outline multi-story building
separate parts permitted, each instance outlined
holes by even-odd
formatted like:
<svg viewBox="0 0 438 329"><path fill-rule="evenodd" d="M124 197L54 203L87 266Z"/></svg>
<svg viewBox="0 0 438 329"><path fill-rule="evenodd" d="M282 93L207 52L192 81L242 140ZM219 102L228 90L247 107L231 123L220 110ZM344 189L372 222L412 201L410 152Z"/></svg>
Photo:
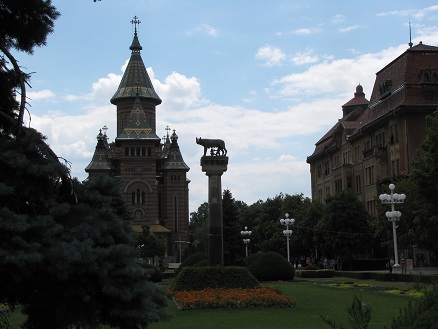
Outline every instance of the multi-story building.
<svg viewBox="0 0 438 329"><path fill-rule="evenodd" d="M143 225L148 225L151 232L165 236L168 242L168 256L176 256L182 250L187 247L189 216L189 194L187 174L189 170L182 157L178 143L178 137L175 131L169 136L169 127L165 128L166 134L163 140L157 136L156 125L156 106L162 102L155 91L140 54L142 48L138 40L136 24L139 22L134 18L135 29L133 41L130 47L131 56L119 86L111 100L112 104L116 105L117 125L115 142L109 143L105 129L98 134L95 152L90 163L85 169L90 180L103 175L116 177L119 181L120 191L121 196L131 216L134 230L140 232Z"/></svg>
<svg viewBox="0 0 438 329"><path fill-rule="evenodd" d="M426 131L426 116L434 111L438 105L438 47L425 45L421 43L409 48L377 73L373 90L369 102L365 97L362 86L357 86L354 98L342 106L343 116L316 144L314 152L306 159L310 166L312 199L323 202L328 196L346 189L352 189L364 204L371 215L376 216L376 202L382 184L388 184L396 177L408 174L413 160L417 157L419 148L425 137Z"/></svg>

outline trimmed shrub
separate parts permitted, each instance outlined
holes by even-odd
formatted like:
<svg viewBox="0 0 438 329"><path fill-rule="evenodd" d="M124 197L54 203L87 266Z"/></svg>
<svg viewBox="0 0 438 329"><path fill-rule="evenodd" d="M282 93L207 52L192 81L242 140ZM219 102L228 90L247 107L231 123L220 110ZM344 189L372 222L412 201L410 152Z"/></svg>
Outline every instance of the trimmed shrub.
<svg viewBox="0 0 438 329"><path fill-rule="evenodd" d="M296 276L302 278L330 278L334 276L334 271L332 270L300 270L296 271Z"/></svg>
<svg viewBox="0 0 438 329"><path fill-rule="evenodd" d="M244 259L245 266L248 267L262 255L262 252L258 252L253 254L252 254Z"/></svg>
<svg viewBox="0 0 438 329"><path fill-rule="evenodd" d="M151 264L141 264L141 266L144 270L146 275L147 275L148 280L154 282L161 282L163 275L162 277L162 273L159 268Z"/></svg>
<svg viewBox="0 0 438 329"><path fill-rule="evenodd" d="M187 257L180 265L175 271L176 276L178 274L179 274L184 267L192 266L202 260L208 260L208 256L207 254L202 252L198 252Z"/></svg>
<svg viewBox="0 0 438 329"><path fill-rule="evenodd" d="M259 283L253 275L244 267L234 267L216 266L198 267L192 266L183 268L174 281L170 289L174 291L193 290L202 290L208 288L239 288L246 289L258 287Z"/></svg>
<svg viewBox="0 0 438 329"><path fill-rule="evenodd" d="M309 265L307 265L304 269L308 271L311 270L319 270L319 267L315 265L311 264Z"/></svg>
<svg viewBox="0 0 438 329"><path fill-rule="evenodd" d="M289 280L293 280L295 273L293 266L281 255L275 252L270 251L270 252L263 253L247 268L255 278L260 281L268 281Z"/></svg>
<svg viewBox="0 0 438 329"><path fill-rule="evenodd" d="M414 329L433 328L437 328L438 318L438 290L436 285L434 285L433 289L426 291L425 296L414 303L410 301L407 307L402 310L398 318L393 319L391 328L396 329Z"/></svg>
<svg viewBox="0 0 438 329"><path fill-rule="evenodd" d="M209 266L209 264L208 259L204 259L199 261L192 266L196 267L204 267Z"/></svg>

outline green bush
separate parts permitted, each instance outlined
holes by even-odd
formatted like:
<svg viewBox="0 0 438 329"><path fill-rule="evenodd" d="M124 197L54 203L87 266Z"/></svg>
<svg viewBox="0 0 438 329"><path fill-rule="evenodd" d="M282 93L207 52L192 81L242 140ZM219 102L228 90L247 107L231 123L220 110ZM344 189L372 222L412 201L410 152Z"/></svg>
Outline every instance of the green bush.
<svg viewBox="0 0 438 329"><path fill-rule="evenodd" d="M319 267L315 265L311 264L309 265L308 265L303 269L308 270L319 270Z"/></svg>
<svg viewBox="0 0 438 329"><path fill-rule="evenodd" d="M258 287L259 283L253 275L244 267L232 267L216 266L198 267L193 266L189 267L185 267L176 277L170 289L174 291L193 290L202 290L208 288L240 288L245 289Z"/></svg>
<svg viewBox="0 0 438 329"><path fill-rule="evenodd" d="M262 252L258 252L253 254L252 254L244 259L245 266L248 267L262 255Z"/></svg>
<svg viewBox="0 0 438 329"><path fill-rule="evenodd" d="M329 278L334 276L334 271L332 270L297 270L296 272L296 276L302 278Z"/></svg>
<svg viewBox="0 0 438 329"><path fill-rule="evenodd" d="M400 311L400 314L398 318L393 319L392 325L391 329L409 329L438 328L438 290L435 284L432 289L428 290L423 298L413 303L410 301L407 307Z"/></svg>
<svg viewBox="0 0 438 329"><path fill-rule="evenodd" d="M159 268L151 264L141 264L141 266L145 271L146 274L149 281L156 282L161 282L162 278L162 273Z"/></svg>
<svg viewBox="0 0 438 329"><path fill-rule="evenodd" d="M295 275L295 271L292 265L281 255L275 252L270 251L270 252L263 253L247 268L255 278L260 281L266 281L289 280L293 280Z"/></svg>
<svg viewBox="0 0 438 329"><path fill-rule="evenodd" d="M187 257L180 265L175 271L175 274L178 275L184 267L192 266L202 260L208 260L208 256L207 254L202 252L198 252Z"/></svg>
<svg viewBox="0 0 438 329"><path fill-rule="evenodd" d="M209 265L208 259L204 259L199 261L192 266L196 267L205 267Z"/></svg>

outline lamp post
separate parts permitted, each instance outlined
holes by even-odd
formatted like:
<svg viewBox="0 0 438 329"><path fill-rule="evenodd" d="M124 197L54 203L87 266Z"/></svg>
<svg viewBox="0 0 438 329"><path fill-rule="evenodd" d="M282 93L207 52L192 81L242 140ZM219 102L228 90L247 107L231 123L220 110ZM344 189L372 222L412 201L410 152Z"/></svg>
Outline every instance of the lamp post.
<svg viewBox="0 0 438 329"><path fill-rule="evenodd" d="M400 272L401 268L398 257L397 241L396 230L396 221L399 221L401 216L401 212L395 210L395 204L403 203L407 195L403 194L394 193L395 185L390 183L389 187L390 191L390 195L386 194L381 194L379 197L382 203L391 205L391 211L387 211L385 214L388 219L388 221L392 222L393 236L394 249L395 257L395 263L393 267L394 272Z"/></svg>
<svg viewBox="0 0 438 329"><path fill-rule="evenodd" d="M289 218L289 214L287 212L284 219L280 219L281 226L282 225L286 226L286 230L283 230L284 237L285 235L287 239L287 259L290 264L290 257L289 242L289 238L292 234L293 231L289 229L289 225L291 225L296 221L292 218Z"/></svg>
<svg viewBox="0 0 438 329"><path fill-rule="evenodd" d="M252 233L250 230L249 232L246 225L243 231L241 231L241 235L243 238L243 242L246 248L246 257L248 257L248 246L250 242L250 238L249 238Z"/></svg>

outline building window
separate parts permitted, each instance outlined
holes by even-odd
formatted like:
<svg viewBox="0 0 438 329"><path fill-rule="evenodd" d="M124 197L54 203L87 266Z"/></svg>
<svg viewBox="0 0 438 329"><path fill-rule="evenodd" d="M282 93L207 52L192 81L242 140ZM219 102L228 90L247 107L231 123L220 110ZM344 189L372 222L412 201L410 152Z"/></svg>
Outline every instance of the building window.
<svg viewBox="0 0 438 329"><path fill-rule="evenodd" d="M178 197L176 196L175 195L173 199L174 217L174 228L175 232L178 232Z"/></svg>
<svg viewBox="0 0 438 329"><path fill-rule="evenodd" d="M371 144L371 140L368 140L364 142L364 151L366 151L370 150L372 145Z"/></svg>
<svg viewBox="0 0 438 329"><path fill-rule="evenodd" d="M385 146L385 137L384 132L382 132L377 134L376 134L375 138L376 142L376 146L382 147Z"/></svg>
<svg viewBox="0 0 438 329"><path fill-rule="evenodd" d="M322 167L323 166L319 165L317 167L317 177L320 178L322 177Z"/></svg>
<svg viewBox="0 0 438 329"><path fill-rule="evenodd" d="M322 191L320 188L318 191L318 199L321 203L322 201Z"/></svg>
<svg viewBox="0 0 438 329"><path fill-rule="evenodd" d="M355 163L360 161L361 160L360 155L360 148L359 146L355 146L354 149L354 161Z"/></svg>
<svg viewBox="0 0 438 329"><path fill-rule="evenodd" d="M326 192L326 197L329 197L331 195L330 188L331 187L326 187L325 194Z"/></svg>
<svg viewBox="0 0 438 329"><path fill-rule="evenodd" d="M366 185L370 185L374 184L374 166L370 166L370 167L365 168L365 175Z"/></svg>
<svg viewBox="0 0 438 329"><path fill-rule="evenodd" d="M398 125L396 124L390 126L390 143L392 144L397 143L399 142Z"/></svg>
<svg viewBox="0 0 438 329"><path fill-rule="evenodd" d="M137 189L137 190L131 193L131 200L132 204L145 204L145 192L140 190L141 189Z"/></svg>
<svg viewBox="0 0 438 329"><path fill-rule="evenodd" d="M329 175L329 171L330 171L329 167L329 163L327 160L324 164L324 173L326 176Z"/></svg>
<svg viewBox="0 0 438 329"><path fill-rule="evenodd" d="M348 151L343 152L343 164L350 164L350 150L346 150Z"/></svg>
<svg viewBox="0 0 438 329"><path fill-rule="evenodd" d="M338 179L340 180L336 180L335 183L335 193L339 193L342 192L342 179Z"/></svg>
<svg viewBox="0 0 438 329"><path fill-rule="evenodd" d="M356 193L360 193L362 191L361 180L361 176L362 175L358 174L355 177L355 187Z"/></svg>
<svg viewBox="0 0 438 329"><path fill-rule="evenodd" d="M334 159L335 161L335 166L337 166L341 163L339 163L339 157L340 159L339 155L336 155Z"/></svg>

